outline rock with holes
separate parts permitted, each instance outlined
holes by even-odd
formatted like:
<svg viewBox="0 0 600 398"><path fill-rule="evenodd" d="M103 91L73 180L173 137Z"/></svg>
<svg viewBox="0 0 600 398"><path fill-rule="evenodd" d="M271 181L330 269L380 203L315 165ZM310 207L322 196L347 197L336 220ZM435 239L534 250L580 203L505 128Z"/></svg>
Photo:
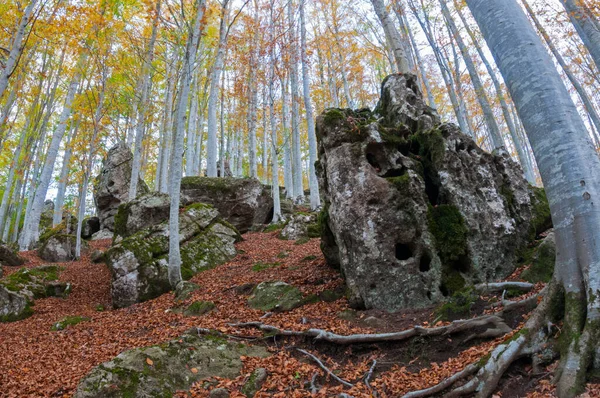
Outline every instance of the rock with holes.
<svg viewBox="0 0 600 398"><path fill-rule="evenodd" d="M247 345L237 342L233 343L215 336L201 336L195 329L191 330L179 338L159 345L133 349L120 354L112 360L99 365L81 380L73 397L78 398L137 397L171 397L179 390L189 390L194 383L206 379L215 377L233 379L239 376L243 366L242 357L256 357L263 358L270 356L264 347Z"/></svg>
<svg viewBox="0 0 600 398"><path fill-rule="evenodd" d="M441 124L437 113L425 104L414 76L395 74L385 79L382 85L382 96L375 111L328 109L317 120L319 159L317 170L325 211L320 215L323 253L330 264L341 267L347 284L350 303L355 307L376 308L391 311L429 306L462 289L469 283L491 281L506 277L515 269L519 252L547 221L547 205L542 191L534 191L526 182L521 169L504 150L490 155L480 149L473 140L452 124Z"/></svg>
<svg viewBox="0 0 600 398"><path fill-rule="evenodd" d="M230 223L241 233L247 232L255 224L266 224L271 221L273 213L273 201L268 187L262 185L257 179L225 177L221 178L199 177L184 177L181 182L181 204L186 205L194 203L206 203L215 207L226 221Z"/></svg>
<svg viewBox="0 0 600 398"><path fill-rule="evenodd" d="M158 224L148 226L131 234L124 238L119 237L119 242L105 252L104 259L108 265L112 275L111 291L113 306L117 308L124 307L154 298L171 290L168 278L169 232L168 219ZM229 224L221 219L217 210L209 205L197 203L181 210L179 216L179 235L181 258L181 271L183 279L188 280L197 272L208 269L232 259L236 254L234 243L241 240L239 233Z"/></svg>
<svg viewBox="0 0 600 398"><path fill-rule="evenodd" d="M91 239L94 234L100 231L100 222L99 218L94 216L95 217L89 217L84 219L82 223L81 237L84 239Z"/></svg>
<svg viewBox="0 0 600 398"><path fill-rule="evenodd" d="M102 169L99 175L95 179L93 193L100 225L100 230L106 229L110 231L114 230L114 217L120 204L124 202L128 201L133 159L133 155L126 143L120 142L108 151L107 157L104 159ZM150 190L141 178L137 185L137 192L138 196L146 193Z"/></svg>

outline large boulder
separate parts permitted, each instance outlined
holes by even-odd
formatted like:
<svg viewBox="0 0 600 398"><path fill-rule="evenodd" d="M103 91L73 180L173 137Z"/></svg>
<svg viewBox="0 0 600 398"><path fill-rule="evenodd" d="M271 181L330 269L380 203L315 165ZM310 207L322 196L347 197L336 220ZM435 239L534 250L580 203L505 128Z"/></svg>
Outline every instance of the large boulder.
<svg viewBox="0 0 600 398"><path fill-rule="evenodd" d="M124 307L156 297L171 290L167 272L169 245L169 235L168 220L132 233L105 252L104 257L112 273L112 291L113 307ZM220 218L218 211L208 204L193 204L182 210L179 216L179 234L182 263L180 268L185 281L201 270L209 269L233 258L236 254L234 243L242 239L236 229ZM128 209L135 213L133 205Z"/></svg>
<svg viewBox="0 0 600 398"><path fill-rule="evenodd" d="M170 203L170 195L157 192L151 192L119 206L115 219L114 230L115 235L126 237L131 235L145 228L159 224L169 219Z"/></svg>
<svg viewBox="0 0 600 398"><path fill-rule="evenodd" d="M158 397L171 397L179 390L189 390L194 382L211 377L228 378L232 379L240 375L243 365L241 357L255 357L264 358L269 355L264 347L246 345L237 342L233 343L215 336L201 336L193 329L178 339L158 345L125 351L115 358L96 367L79 382L74 398Z"/></svg>
<svg viewBox="0 0 600 398"><path fill-rule="evenodd" d="M16 250L14 250L6 244L0 241L0 265L11 266L19 266L24 264L25 260L18 254Z"/></svg>
<svg viewBox="0 0 600 398"><path fill-rule="evenodd" d="M198 177L184 177L181 182L181 204L186 205L197 202L210 204L218 210L223 218L237 228L240 233L245 233L255 224L266 224L271 221L273 212L273 202L269 189L261 184L257 179L228 177L220 178Z"/></svg>
<svg viewBox="0 0 600 398"><path fill-rule="evenodd" d="M290 215L284 227L280 233L279 237L286 240L297 240L303 238L315 238L320 237L320 228L317 221L317 213L305 213L302 212Z"/></svg>
<svg viewBox="0 0 600 398"><path fill-rule="evenodd" d="M26 297L8 289L8 288L0 284L0 322L10 322L19 320L27 317L33 313L29 302Z"/></svg>
<svg viewBox="0 0 600 398"><path fill-rule="evenodd" d="M53 262L60 262L73 261L76 257L76 238L77 221L75 217L69 217L55 227L44 232L40 237L37 252L39 257L46 261ZM82 241L82 250L87 250L87 243Z"/></svg>
<svg viewBox="0 0 600 398"><path fill-rule="evenodd" d="M347 283L350 303L356 307L376 308L391 311L409 307L417 308L430 306L470 284L496 280L508 276L516 267L518 254L535 234L537 210L547 208L525 181L521 168L502 150L492 155L483 151L454 125L441 123L436 112L425 104L414 76L396 74L385 79L382 86L382 97L375 111L328 109L317 120L319 159L317 170L324 201L324 213L320 218L324 254L329 262L341 268Z"/></svg>
<svg viewBox="0 0 600 398"><path fill-rule="evenodd" d="M301 306L305 303L305 299L302 293L298 288L281 281L276 281L272 282L263 282L256 286L248 300L248 305L253 308L265 311L274 311L279 312L288 311Z"/></svg>
<svg viewBox="0 0 600 398"><path fill-rule="evenodd" d="M100 223L100 229L107 229L113 232L114 224L114 217L120 204L128 201L129 189L131 178L133 155L126 143L120 142L108 151L107 157L104 159L102 169L100 173L96 178L94 182L94 198ZM139 179L137 187L137 196L147 193L149 190L143 179Z"/></svg>
<svg viewBox="0 0 600 398"><path fill-rule="evenodd" d="M53 217L55 205L53 201L48 199L44 202L44 206L40 218L40 226L38 230L43 231L52 227Z"/></svg>

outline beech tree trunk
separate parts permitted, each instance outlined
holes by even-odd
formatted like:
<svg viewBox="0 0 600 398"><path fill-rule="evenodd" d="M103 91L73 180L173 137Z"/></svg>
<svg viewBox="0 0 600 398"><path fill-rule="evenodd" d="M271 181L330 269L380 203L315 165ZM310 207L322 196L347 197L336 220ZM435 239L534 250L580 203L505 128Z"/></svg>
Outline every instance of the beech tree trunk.
<svg viewBox="0 0 600 398"><path fill-rule="evenodd" d="M298 58L297 43L297 37L293 15L293 2L289 1L287 5L289 29L289 39L290 63L289 67L290 71L291 93L291 103L292 115L291 119L292 155L292 170L294 201L298 203L302 202L304 198L301 153L301 137L299 121L300 117L299 100L298 74L297 65Z"/></svg>
<svg viewBox="0 0 600 398"><path fill-rule="evenodd" d="M600 25L593 15L587 8L584 1L580 0L560 0L572 21L581 39L588 50L599 72L600 70Z"/></svg>
<svg viewBox="0 0 600 398"><path fill-rule="evenodd" d="M396 65L400 73L410 73L411 71L402 38L395 26L387 11L384 0L371 0L376 14L383 27L386 38L393 52Z"/></svg>
<svg viewBox="0 0 600 398"><path fill-rule="evenodd" d="M548 53L516 0L466 0L484 36L508 87L529 138L548 197L556 233L557 256L554 279L561 286L565 305L563 330L566 350L562 354L558 377L557 394L561 397L573 397L585 388L585 377L599 337L600 319L600 214L596 202L600 195L600 161L583 122ZM537 331L526 331L516 344L515 350L522 350ZM489 390L482 385L479 391L480 397Z"/></svg>

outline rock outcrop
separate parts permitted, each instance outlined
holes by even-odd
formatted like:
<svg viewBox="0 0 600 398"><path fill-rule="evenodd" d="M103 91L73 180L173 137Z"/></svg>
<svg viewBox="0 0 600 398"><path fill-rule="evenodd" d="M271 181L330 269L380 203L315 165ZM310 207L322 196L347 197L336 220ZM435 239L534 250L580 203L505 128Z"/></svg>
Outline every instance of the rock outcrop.
<svg viewBox="0 0 600 398"><path fill-rule="evenodd" d="M256 286L248 300L248 305L253 308L265 311L277 311L275 312L289 311L295 308L302 306L305 302L303 295L298 288L281 281L263 282Z"/></svg>
<svg viewBox="0 0 600 398"><path fill-rule="evenodd" d="M266 224L271 221L273 212L273 201L270 194L270 189L262 185L257 179L228 177L220 178L198 177L184 177L181 182L181 202L183 206L194 203L206 203L215 207L220 213L223 218L237 228L240 233L245 233L255 224Z"/></svg>
<svg viewBox="0 0 600 398"><path fill-rule="evenodd" d="M320 228L317 221L317 213L297 213L289 216L284 227L280 233L279 238L287 240L297 240L303 238L315 238L320 237Z"/></svg>
<svg viewBox="0 0 600 398"><path fill-rule="evenodd" d="M38 256L44 260L51 262L60 262L73 261L76 256L76 242L77 218L69 216L54 228L48 230L41 235L39 241L39 246L37 250ZM82 250L87 250L87 243L82 241Z"/></svg>
<svg viewBox="0 0 600 398"><path fill-rule="evenodd" d="M22 265L25 261L18 253L6 244L0 241L0 265L9 266L18 266Z"/></svg>
<svg viewBox="0 0 600 398"><path fill-rule="evenodd" d="M170 203L170 195L156 192L151 192L119 206L115 219L114 230L115 235L123 237L129 236L141 230L161 223L169 219Z"/></svg>
<svg viewBox="0 0 600 398"><path fill-rule="evenodd" d="M120 204L128 201L129 189L131 178L133 155L126 143L121 142L109 150L107 156L104 160L101 172L95 179L93 192L101 229L107 229L113 232L114 224L114 217ZM140 179L137 186L137 192L138 196L147 193L149 190L144 181Z"/></svg>
<svg viewBox="0 0 600 398"><path fill-rule="evenodd" d="M158 397L173 396L177 390L189 390L193 383L210 377L233 378L239 376L243 364L240 357L265 357L269 355L265 348L256 346L249 346L238 342L232 343L220 338L212 336L200 337L194 328L178 339L159 345L135 349L121 353L115 358L96 367L80 381L74 398L138 397Z"/></svg>
<svg viewBox="0 0 600 398"><path fill-rule="evenodd" d="M503 150L493 154L482 151L471 138L461 133L455 125L441 124L437 113L425 104L413 75L391 75L383 81L381 99L375 111L328 109L317 120L319 159L317 170L325 210L320 219L324 253L330 264L341 267L347 284L350 303L356 307L376 308L391 311L409 307L427 307L458 291L468 284L496 280L507 276L515 269L518 255L535 233L538 218L543 217L547 206L526 183L521 169Z"/></svg>
<svg viewBox="0 0 600 398"><path fill-rule="evenodd" d="M112 298L114 307L124 307L156 297L171 290L168 280L167 272L169 245L168 220L155 225L150 225L138 231L130 230L128 236L105 252L104 257L112 273ZM182 262L181 269L183 278L187 280L199 271L211 268L233 258L237 252L233 243L241 239L237 231L229 224L221 219L218 212L212 206L203 204L194 204L180 211L179 232ZM137 214L136 206L146 202L142 201L130 204L127 209L133 214ZM159 196L168 201L168 197ZM125 219L123 225L129 225Z"/></svg>

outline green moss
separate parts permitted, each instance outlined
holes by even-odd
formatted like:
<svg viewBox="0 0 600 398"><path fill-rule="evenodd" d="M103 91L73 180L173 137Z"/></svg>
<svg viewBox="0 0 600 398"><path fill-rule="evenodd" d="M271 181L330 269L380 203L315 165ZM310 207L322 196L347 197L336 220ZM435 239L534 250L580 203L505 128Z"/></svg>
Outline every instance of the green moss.
<svg viewBox="0 0 600 398"><path fill-rule="evenodd" d="M114 232L115 236L119 235L120 236L126 237L127 225L128 220L130 213L130 207L131 209L130 203L124 203L119 206L115 215L114 220Z"/></svg>
<svg viewBox="0 0 600 398"><path fill-rule="evenodd" d="M51 330L56 331L64 330L65 329L69 326L73 326L78 324L82 322L89 321L90 319L89 317L79 316L67 316L60 321L56 323L52 326Z"/></svg>
<svg viewBox="0 0 600 398"><path fill-rule="evenodd" d="M324 121L326 125L330 125L334 124L338 121L346 119L346 115L343 110L335 108L330 108L325 111L324 117Z"/></svg>
<svg viewBox="0 0 600 398"><path fill-rule="evenodd" d="M17 315L11 314L0 316L0 323L9 322L13 322L25 319L33 315L34 311L32 307L33 303L28 301L24 309L21 313Z"/></svg>
<svg viewBox="0 0 600 398"><path fill-rule="evenodd" d="M186 316L199 316L207 313L215 309L216 305L212 302L208 301L194 301L184 310L183 314Z"/></svg>
<svg viewBox="0 0 600 398"><path fill-rule="evenodd" d="M510 215L514 218L515 212L515 199L513 190L510 187L508 183L504 182L500 187L500 193L503 197Z"/></svg>
<svg viewBox="0 0 600 398"><path fill-rule="evenodd" d="M440 130L434 129L426 132L416 133L410 136L411 149L414 154L418 155L426 171L429 169L435 169L444 156L445 152L445 141Z"/></svg>
<svg viewBox="0 0 600 398"><path fill-rule="evenodd" d="M209 210L214 209L214 207L210 205L203 203L194 203L189 205L184 208L185 211L192 210Z"/></svg>
<svg viewBox="0 0 600 398"><path fill-rule="evenodd" d="M427 215L429 228L435 239L438 254L444 265L449 265L454 262L467 253L467 243L468 229L465 224L463 217L458 208L452 205L440 205L435 207L429 206Z"/></svg>
<svg viewBox="0 0 600 398"><path fill-rule="evenodd" d="M300 262L305 262L312 261L317 259L317 256L313 255L308 255L310 256L306 256L300 260L302 261Z"/></svg>
<svg viewBox="0 0 600 398"><path fill-rule="evenodd" d="M470 290L460 291L453 294L448 301L436 309L435 314L435 322L440 321L438 320L449 321L458 318L462 318L469 315L472 307L477 299L478 296Z"/></svg>
<svg viewBox="0 0 600 398"><path fill-rule="evenodd" d="M564 324L559 339L559 348L562 358L568 351L570 346L579 347L578 341L586 321L586 302L585 297L571 292L569 292L564 295Z"/></svg>
<svg viewBox="0 0 600 398"><path fill-rule="evenodd" d="M236 190L239 184L239 179L231 177L220 177L216 178L210 177L191 176L181 178L181 190L194 189L200 189L215 192L219 192L223 193Z"/></svg>
<svg viewBox="0 0 600 398"><path fill-rule="evenodd" d="M443 266L442 271L441 288L444 293L449 294L453 294L462 291L466 285L466 281L459 271L455 270L448 266Z"/></svg>
<svg viewBox="0 0 600 398"><path fill-rule="evenodd" d="M279 282L263 282L256 287L248 300L249 307L265 311L288 311L304 304L304 298L299 289L291 285Z"/></svg>
<svg viewBox="0 0 600 398"><path fill-rule="evenodd" d="M264 263L266 262L258 261L251 267L252 271L259 272L268 269L279 267L281 264L280 262Z"/></svg>
<svg viewBox="0 0 600 398"><path fill-rule="evenodd" d="M321 235L321 230L319 222L314 224L309 224L307 227L307 234L309 238L319 238Z"/></svg>
<svg viewBox="0 0 600 398"><path fill-rule="evenodd" d="M543 243L533 249L528 251L527 255L531 256L528 263L530 266L521 274L521 278L532 283L542 282L546 283L550 281L552 277L555 265L556 253L554 245L543 242Z"/></svg>
<svg viewBox="0 0 600 398"><path fill-rule="evenodd" d="M545 190L541 188L530 186L532 193L532 220L530 229L530 233L532 236L532 240L536 236L552 227L552 223L550 209Z"/></svg>
<svg viewBox="0 0 600 398"><path fill-rule="evenodd" d="M265 234L266 233L277 231L283 229L287 223L285 222L279 222L281 223L276 223L268 225L264 230Z"/></svg>
<svg viewBox="0 0 600 398"><path fill-rule="evenodd" d="M405 194L407 194L411 179L409 174L405 174L397 177L387 177L386 179L390 184L394 185L399 192Z"/></svg>
<svg viewBox="0 0 600 398"><path fill-rule="evenodd" d="M22 268L3 279L0 283L9 290L18 292L26 288L31 288L35 285L40 285L39 288L32 292L37 297L45 297L45 288L41 285L45 282L57 280L58 278L59 267L55 265L49 265L33 268Z"/></svg>
<svg viewBox="0 0 600 398"><path fill-rule="evenodd" d="M95 310L98 312L101 312L105 310L105 306L102 304L98 304L95 306Z"/></svg>
<svg viewBox="0 0 600 398"><path fill-rule="evenodd" d="M309 242L310 240L310 238L308 237L300 237L300 238L296 240L294 244L297 245L303 245Z"/></svg>

